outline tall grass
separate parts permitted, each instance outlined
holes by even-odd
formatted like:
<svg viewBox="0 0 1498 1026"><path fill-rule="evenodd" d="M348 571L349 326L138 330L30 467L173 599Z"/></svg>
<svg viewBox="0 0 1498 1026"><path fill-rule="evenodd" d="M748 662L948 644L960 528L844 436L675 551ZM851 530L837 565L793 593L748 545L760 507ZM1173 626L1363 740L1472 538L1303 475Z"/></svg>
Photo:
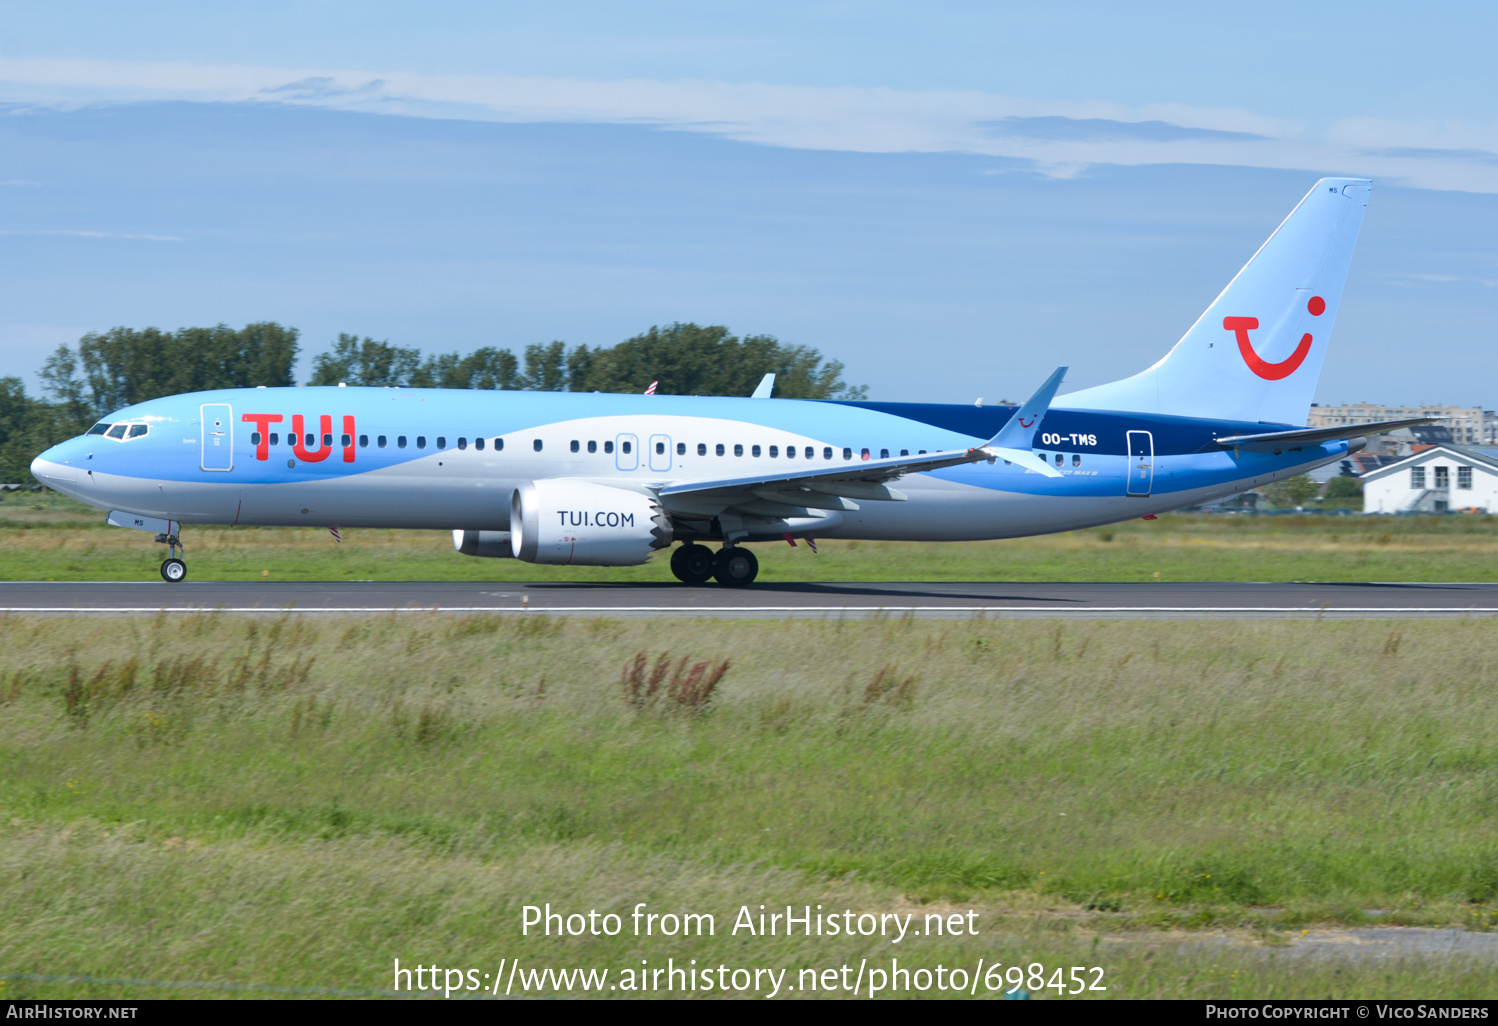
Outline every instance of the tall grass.
<svg viewBox="0 0 1498 1026"><path fill-rule="evenodd" d="M982 908L1033 949L1068 953L1099 929L1218 926L1251 929L1370 921L1498 927L1498 717L1498 644L1484 622L1161 623L588 621L537 616L253 620L203 614L177 619L0 619L0 860L29 883L9 895L0 924L0 968L72 958L72 972L103 968L149 976L137 950L174 951L176 973L230 973L240 957L278 979L306 979L302 966L247 936L281 916L320 939L371 930L365 954L443 929L497 958L516 941L512 920L521 903L709 902L725 915L739 904L847 901ZM73 917L92 924L87 947L65 940ZM1035 933L1036 914L1081 933ZM621 958L644 949L599 944L599 957Z"/></svg>
<svg viewBox="0 0 1498 1026"><path fill-rule="evenodd" d="M1046 580L1125 581L1181 580L1498 581L1498 516L1386 517L1285 516L1271 517L1177 514L1094 529L1030 538L973 543L825 542L818 555L782 544L755 545L763 581L1031 581ZM418 580L675 582L663 557L637 568L537 567L512 560L477 559L454 553L448 532L345 529L341 545L320 528L189 528L183 532L192 580ZM141 533L104 526L102 515L67 500L55 500L56 509L33 510L29 498L0 497L0 580L153 580L165 550Z"/></svg>

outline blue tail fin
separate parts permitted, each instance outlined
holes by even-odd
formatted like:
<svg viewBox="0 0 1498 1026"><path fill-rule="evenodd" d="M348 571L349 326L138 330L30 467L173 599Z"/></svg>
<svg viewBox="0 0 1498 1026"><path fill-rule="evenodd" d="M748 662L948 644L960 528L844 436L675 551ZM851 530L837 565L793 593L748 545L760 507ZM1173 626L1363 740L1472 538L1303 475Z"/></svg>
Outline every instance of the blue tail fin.
<svg viewBox="0 0 1498 1026"><path fill-rule="evenodd" d="M1154 366L1130 378L1057 397L1056 408L1114 410L1299 425L1305 423L1327 347L1371 187L1366 179L1327 178L1319 181L1171 351Z"/></svg>

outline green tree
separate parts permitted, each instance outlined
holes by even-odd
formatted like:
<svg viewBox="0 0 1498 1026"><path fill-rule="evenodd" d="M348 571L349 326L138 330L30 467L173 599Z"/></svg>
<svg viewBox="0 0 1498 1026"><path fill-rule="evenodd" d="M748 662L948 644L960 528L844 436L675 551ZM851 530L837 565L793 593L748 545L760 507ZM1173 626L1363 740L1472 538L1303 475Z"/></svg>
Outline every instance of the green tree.
<svg viewBox="0 0 1498 1026"><path fill-rule="evenodd" d="M421 367L420 350L390 345L389 341L376 341L368 337L359 339L356 335L341 333L331 351L313 357L313 373L307 384L318 386L345 384L357 386L409 386Z"/></svg>
<svg viewBox="0 0 1498 1026"><path fill-rule="evenodd" d="M609 349L574 351L572 376L569 385L572 391L641 392L654 380L663 394L748 396L766 373L776 373L775 396L787 398L864 398L865 388L848 386L842 379L843 365L835 360L824 364L818 350L801 346L784 346L770 335L733 336L726 327L676 323L663 327L656 326Z"/></svg>
<svg viewBox="0 0 1498 1026"><path fill-rule="evenodd" d="M569 386L569 368L565 343L557 340L546 345L534 344L527 346L524 354L525 362L524 388L540 391L565 391Z"/></svg>
<svg viewBox="0 0 1498 1026"><path fill-rule="evenodd" d="M1363 484L1357 476L1341 475L1331 479L1322 497L1321 504L1328 508L1358 508L1362 506L1363 498Z"/></svg>
<svg viewBox="0 0 1498 1026"><path fill-rule="evenodd" d="M609 348L569 347L562 341L527 345L519 360L510 350L486 347L464 356L454 352L423 357L419 350L342 333L329 351L314 357L311 385L360 385L622 393L642 392L655 380L662 394L748 396L766 373L776 373L775 396L790 398L864 398L866 389L845 384L841 362L825 362L817 349L801 346L786 346L770 335L733 336L726 327L677 323L652 329Z"/></svg>
<svg viewBox="0 0 1498 1026"><path fill-rule="evenodd" d="M486 346L464 357L456 353L442 354L428 358L413 377L411 384L418 387L426 387L515 390L522 387L516 357L509 351Z"/></svg>
<svg viewBox="0 0 1498 1026"><path fill-rule="evenodd" d="M1305 506L1320 490L1320 486L1306 473L1271 484L1262 489L1264 495L1275 506L1281 508L1295 508Z"/></svg>
<svg viewBox="0 0 1498 1026"><path fill-rule="evenodd" d="M30 471L30 465L35 456L59 441L78 433L63 408L26 396L22 380L12 377L0 378L0 482L36 485Z"/></svg>
<svg viewBox="0 0 1498 1026"><path fill-rule="evenodd" d="M155 328L135 329L120 327L83 336L75 348L59 346L40 373L49 399L78 426L130 405L162 396L218 388L291 385L298 349L297 330L262 321L236 331L223 324L210 328L185 328L171 334Z"/></svg>

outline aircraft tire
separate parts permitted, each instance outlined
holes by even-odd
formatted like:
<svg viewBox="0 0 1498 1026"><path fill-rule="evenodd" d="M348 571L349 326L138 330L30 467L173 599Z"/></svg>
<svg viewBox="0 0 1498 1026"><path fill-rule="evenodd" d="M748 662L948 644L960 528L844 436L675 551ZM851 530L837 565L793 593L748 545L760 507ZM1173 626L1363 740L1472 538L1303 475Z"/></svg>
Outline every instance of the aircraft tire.
<svg viewBox="0 0 1498 1026"><path fill-rule="evenodd" d="M672 554L670 562L672 572L681 582L689 584L701 584L711 579L714 574L714 554L708 547L697 544L684 544L676 549Z"/></svg>
<svg viewBox="0 0 1498 1026"><path fill-rule="evenodd" d="M743 587L749 585L756 579L758 571L758 562L752 551L739 546L720 549L713 561L713 575L720 584L733 587Z"/></svg>
<svg viewBox="0 0 1498 1026"><path fill-rule="evenodd" d="M185 579L187 571L184 560L174 558L169 558L161 564L160 572L163 579L170 583L177 583Z"/></svg>

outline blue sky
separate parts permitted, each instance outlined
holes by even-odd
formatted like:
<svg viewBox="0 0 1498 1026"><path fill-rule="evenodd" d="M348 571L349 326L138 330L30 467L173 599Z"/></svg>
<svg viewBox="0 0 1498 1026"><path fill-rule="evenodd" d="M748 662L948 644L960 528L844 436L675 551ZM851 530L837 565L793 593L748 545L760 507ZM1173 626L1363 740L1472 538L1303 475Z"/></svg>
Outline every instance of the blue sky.
<svg viewBox="0 0 1498 1026"><path fill-rule="evenodd" d="M1197 4L1118 10L1116 5L679 4L431 5L312 3L254 5L9 3L0 8L0 374L31 376L49 349L88 330L272 319L300 327L309 354L344 330L443 351L551 340L608 345L655 323L695 319L820 347L878 398L963 401L1016 396L1061 362L1079 387L1134 372L1161 356L1321 173L1365 174L1378 180L1318 399L1494 403L1498 366L1498 119L1489 51L1498 21L1492 6L1330 8L1266 4L1228 12Z"/></svg>

